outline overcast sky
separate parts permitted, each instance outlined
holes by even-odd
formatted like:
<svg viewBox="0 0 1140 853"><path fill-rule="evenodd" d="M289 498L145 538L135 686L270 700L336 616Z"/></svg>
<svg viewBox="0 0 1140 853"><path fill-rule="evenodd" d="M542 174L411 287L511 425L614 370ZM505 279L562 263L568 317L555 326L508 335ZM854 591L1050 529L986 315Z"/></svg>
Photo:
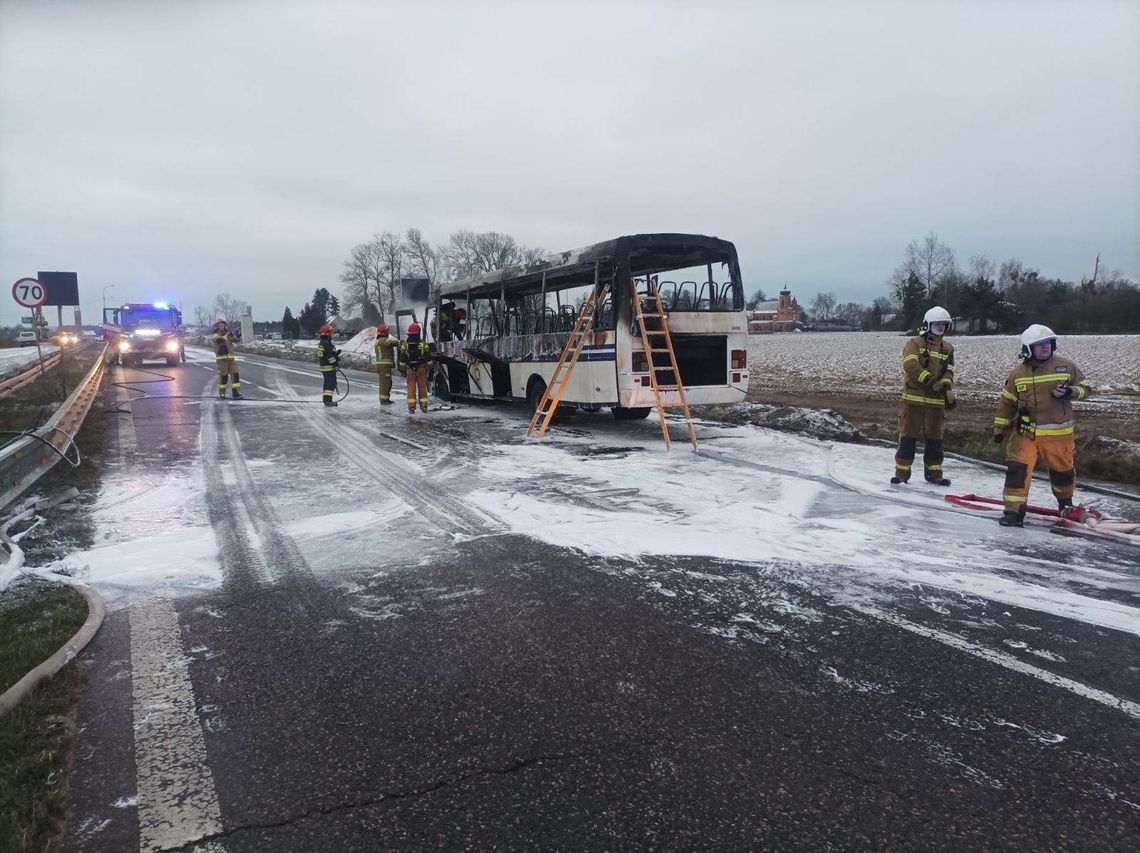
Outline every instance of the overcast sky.
<svg viewBox="0 0 1140 853"><path fill-rule="evenodd" d="M257 319L279 319L286 304L298 309L320 285L340 293L339 274L352 246L379 231L417 226L436 244L458 229L505 231L526 245L560 251L626 233L673 231L713 234L737 243L747 291L788 287L804 302L821 289L858 302L880 297L908 242L934 229L960 256L1016 257L1047 275L1075 279L1091 273L1095 256L1140 280L1140 2L895 3L611 2L432 3L0 1L0 322L15 323L22 312L6 292L15 279L44 270L76 270L87 322L96 321L104 287L110 302L173 299L191 313L223 290L252 303Z"/></svg>

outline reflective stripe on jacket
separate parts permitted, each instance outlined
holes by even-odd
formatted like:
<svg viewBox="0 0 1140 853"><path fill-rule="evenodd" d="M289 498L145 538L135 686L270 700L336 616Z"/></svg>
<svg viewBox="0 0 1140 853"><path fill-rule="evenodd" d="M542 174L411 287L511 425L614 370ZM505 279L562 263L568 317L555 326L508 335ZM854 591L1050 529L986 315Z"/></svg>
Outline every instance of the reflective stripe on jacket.
<svg viewBox="0 0 1140 853"><path fill-rule="evenodd" d="M1037 435L1068 435L1074 432L1074 413L1072 401L1086 399L1091 395L1091 391L1081 371L1071 359L1055 354L1044 362L1038 363L1028 359L1013 369L1001 391L994 421L994 432L1001 432L1015 425L1020 413L1025 412ZM1053 390L1066 384L1073 390L1070 398L1053 397Z"/></svg>
<svg viewBox="0 0 1140 853"><path fill-rule="evenodd" d="M234 360L235 342L232 332L214 332L211 336L211 340L215 353L215 357L216 361L225 360Z"/></svg>
<svg viewBox="0 0 1140 853"><path fill-rule="evenodd" d="M320 337L317 349L318 362L322 372L331 372L336 370L338 362L337 351L330 337Z"/></svg>
<svg viewBox="0 0 1140 853"><path fill-rule="evenodd" d="M904 387L901 398L906 403L944 407L946 403L945 392L951 387L954 376L954 347L942 337L929 334L914 336L906 342L903 352Z"/></svg>
<svg viewBox="0 0 1140 853"><path fill-rule="evenodd" d="M394 365L395 361L395 349L397 345L397 341L389 337L382 338L378 336L374 343L375 361L375 365Z"/></svg>

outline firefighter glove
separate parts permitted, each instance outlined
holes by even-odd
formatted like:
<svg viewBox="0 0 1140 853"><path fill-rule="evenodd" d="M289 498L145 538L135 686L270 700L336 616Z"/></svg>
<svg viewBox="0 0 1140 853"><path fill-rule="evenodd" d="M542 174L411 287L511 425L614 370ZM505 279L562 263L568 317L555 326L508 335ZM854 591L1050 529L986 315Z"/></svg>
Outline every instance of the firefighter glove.
<svg viewBox="0 0 1140 853"><path fill-rule="evenodd" d="M1053 392L1053 396L1063 399L1067 399L1071 397L1073 393L1071 386L1067 383L1065 383L1057 387Z"/></svg>
<svg viewBox="0 0 1140 853"><path fill-rule="evenodd" d="M1003 441L1005 437L1003 432L996 432L993 436L994 443L1000 445Z"/></svg>

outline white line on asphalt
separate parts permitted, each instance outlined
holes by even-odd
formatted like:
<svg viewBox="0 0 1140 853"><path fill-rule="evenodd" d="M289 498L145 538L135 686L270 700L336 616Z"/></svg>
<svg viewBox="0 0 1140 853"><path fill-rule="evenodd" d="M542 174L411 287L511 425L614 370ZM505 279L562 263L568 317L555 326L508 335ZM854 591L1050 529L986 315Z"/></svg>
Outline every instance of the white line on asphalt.
<svg viewBox="0 0 1140 853"><path fill-rule="evenodd" d="M1047 683L1121 711L1134 718L1140 719L1140 704L1042 669L1000 652L971 644L957 635L914 623L887 612L863 605L850 605L852 609L910 632L939 642L987 661L999 665L1016 672L1029 675Z"/></svg>
<svg viewBox="0 0 1140 853"><path fill-rule="evenodd" d="M182 642L177 613L170 598L156 598L137 604L129 611L135 751L138 787L139 844L140 850L164 850L183 846L222 831L219 803L207 757L202 730Z"/></svg>

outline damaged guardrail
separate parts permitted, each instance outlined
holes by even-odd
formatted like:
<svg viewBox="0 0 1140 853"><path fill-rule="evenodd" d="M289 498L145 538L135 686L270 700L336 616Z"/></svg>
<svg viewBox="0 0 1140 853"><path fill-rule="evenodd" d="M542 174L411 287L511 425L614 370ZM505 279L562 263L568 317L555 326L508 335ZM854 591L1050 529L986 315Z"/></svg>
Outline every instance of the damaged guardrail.
<svg viewBox="0 0 1140 853"><path fill-rule="evenodd" d="M9 505L61 459L67 459L72 465L78 465L80 461L74 440L98 392L105 367L106 349L105 345L103 351L75 390L44 425L23 435L0 448L0 510Z"/></svg>

